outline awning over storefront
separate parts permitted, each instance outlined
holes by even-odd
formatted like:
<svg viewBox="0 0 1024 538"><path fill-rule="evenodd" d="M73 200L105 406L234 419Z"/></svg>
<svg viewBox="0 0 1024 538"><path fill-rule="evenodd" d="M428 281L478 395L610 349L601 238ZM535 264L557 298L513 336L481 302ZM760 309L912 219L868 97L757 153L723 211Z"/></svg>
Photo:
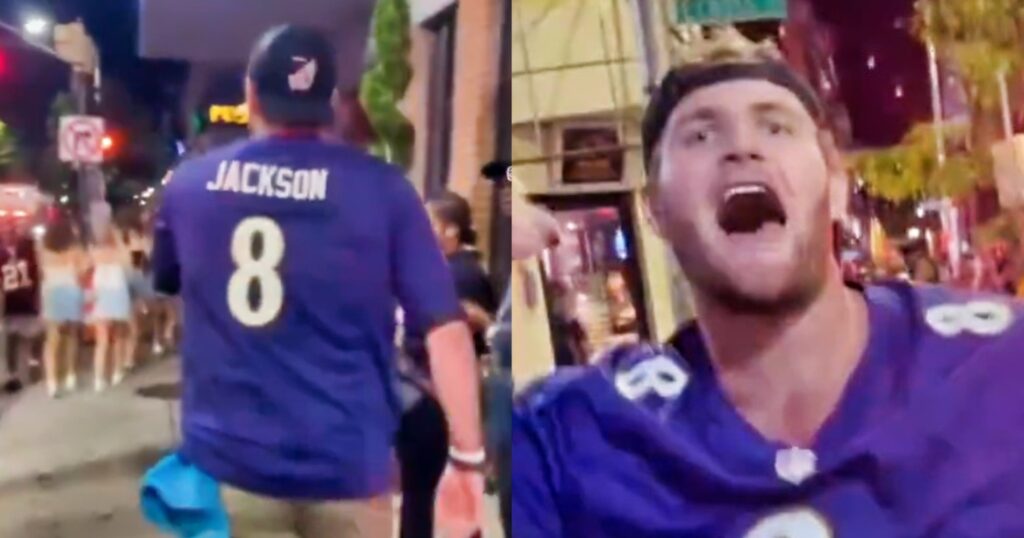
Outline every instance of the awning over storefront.
<svg viewBox="0 0 1024 538"><path fill-rule="evenodd" d="M410 11L413 24L422 24L430 19L445 9L455 4L457 0L410 0Z"/></svg>

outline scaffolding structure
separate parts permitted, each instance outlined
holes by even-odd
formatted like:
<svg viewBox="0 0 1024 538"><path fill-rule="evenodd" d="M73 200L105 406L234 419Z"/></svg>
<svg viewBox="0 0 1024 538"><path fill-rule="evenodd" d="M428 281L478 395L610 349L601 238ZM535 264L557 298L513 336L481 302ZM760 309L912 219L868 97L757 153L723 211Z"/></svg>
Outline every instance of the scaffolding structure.
<svg viewBox="0 0 1024 538"><path fill-rule="evenodd" d="M546 178L550 185L557 181L555 164L567 158L593 156L616 152L626 153L640 149L639 141L629 139L627 132L639 126L643 106L664 72L690 49L705 39L704 26L707 20L686 20L691 3L699 4L701 0L521 0L513 3L512 47L515 58L511 75L518 92L525 95L526 117L513 113L513 127L530 124L533 146L540 149L539 155L512 155L512 165L546 164ZM560 103L564 92L595 92L597 87L573 87L559 83L578 71L598 68L604 72L601 83L610 98L607 108L588 112L584 117L604 120L618 132L618 144L581 149L565 150L545 139L545 129L555 123L571 121L574 114L564 114L549 103ZM557 28L557 41L561 56L556 61L538 62L531 52L531 39L545 39L552 31L550 19L557 16L568 19L568 24ZM537 80L547 76L557 76L553 92L543 92ZM574 59L573 51L591 50L597 47L598 58ZM758 2L754 0L734 0L733 4L750 4L753 10ZM586 24L597 25L589 32L583 31Z"/></svg>

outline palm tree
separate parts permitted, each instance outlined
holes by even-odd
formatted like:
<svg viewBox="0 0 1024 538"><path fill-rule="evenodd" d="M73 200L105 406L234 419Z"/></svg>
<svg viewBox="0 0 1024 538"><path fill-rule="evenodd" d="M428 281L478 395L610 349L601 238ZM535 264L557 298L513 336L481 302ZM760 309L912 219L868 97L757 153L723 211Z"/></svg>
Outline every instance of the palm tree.
<svg viewBox="0 0 1024 538"><path fill-rule="evenodd" d="M994 144L1005 136L1000 122L1000 81L1009 86L1008 96L1014 95L1020 86L1023 62L1019 51L1024 41L1024 5L1018 0L946 0L938 1L916 0L915 32L926 43L933 44L939 58L952 65L964 86L970 116L969 131L964 147L958 152L969 165L959 172L968 174L968 181L977 189L960 200L968 230L992 216L988 209L993 206L980 203L982 199L993 197L996 191L992 189L995 175L991 150ZM962 180L954 172L945 175L946 179Z"/></svg>
<svg viewBox="0 0 1024 538"><path fill-rule="evenodd" d="M990 0L983 2L972 0L946 0L942 2L918 0L916 7L916 32L919 38L934 45L940 57L950 62L958 73L965 87L971 119L967 148L975 162L976 182L983 186L991 185L992 173L989 149L993 142L1002 138L999 119L999 79L1005 76L1012 82L1019 76L1022 60L1019 50L1024 41L1024 6L1017 0Z"/></svg>

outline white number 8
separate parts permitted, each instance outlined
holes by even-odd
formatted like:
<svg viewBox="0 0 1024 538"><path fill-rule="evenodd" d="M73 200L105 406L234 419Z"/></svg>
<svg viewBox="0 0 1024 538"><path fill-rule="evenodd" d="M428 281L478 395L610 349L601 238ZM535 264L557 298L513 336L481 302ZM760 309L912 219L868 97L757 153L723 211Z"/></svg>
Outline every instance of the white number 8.
<svg viewBox="0 0 1024 538"><path fill-rule="evenodd" d="M744 538L833 538L834 534L825 520L820 514L810 508L801 508L775 514L761 520L746 534Z"/></svg>
<svg viewBox="0 0 1024 538"><path fill-rule="evenodd" d="M251 327L261 327L274 320L282 309L284 296L283 283L276 269L283 259L285 248L284 235L279 225L272 219L265 217L251 217L240 221L233 234L231 245L231 254L237 268L228 282L227 295L229 309L234 317L242 324ZM249 300L249 289L253 279L258 282L260 293L258 304L252 305ZM262 250L259 258L254 257L254 241L257 234L262 238Z"/></svg>
<svg viewBox="0 0 1024 538"><path fill-rule="evenodd" d="M993 336L1001 333L1012 325L1014 318L1012 309L1005 304L988 301L973 301L962 305L958 304L948 304L931 307L925 312L925 320L934 331L946 337L956 336L966 331L981 336Z"/></svg>

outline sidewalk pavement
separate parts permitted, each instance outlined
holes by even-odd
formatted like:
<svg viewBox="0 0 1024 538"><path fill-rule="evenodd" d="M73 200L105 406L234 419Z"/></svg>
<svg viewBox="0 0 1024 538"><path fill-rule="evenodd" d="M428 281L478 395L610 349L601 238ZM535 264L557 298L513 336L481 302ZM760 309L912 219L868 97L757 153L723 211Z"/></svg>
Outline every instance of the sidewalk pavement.
<svg viewBox="0 0 1024 538"><path fill-rule="evenodd" d="M137 396L136 391L144 387L175 382L179 376L178 361L164 359L140 368L121 385L98 395L84 386L79 391L56 400L48 398L42 385L37 382L3 405L7 408L0 417L0 504L3 516L0 520L0 538L155 538L161 535L143 521L138 509L138 481L143 471L175 445L176 429L171 423L177 414L177 403ZM90 376L79 381L92 381Z"/></svg>
<svg viewBox="0 0 1024 538"><path fill-rule="evenodd" d="M56 400L48 398L41 384L32 385L15 398L0 402L0 531L0 538L156 538L162 536L143 520L138 509L138 481L144 471L177 443L178 402L142 397L136 391L159 387L156 392L161 392L180 378L179 361L165 359L142 366L121 385L98 395L83 387L80 391ZM501 537L496 500L489 499L490 514L486 538Z"/></svg>

